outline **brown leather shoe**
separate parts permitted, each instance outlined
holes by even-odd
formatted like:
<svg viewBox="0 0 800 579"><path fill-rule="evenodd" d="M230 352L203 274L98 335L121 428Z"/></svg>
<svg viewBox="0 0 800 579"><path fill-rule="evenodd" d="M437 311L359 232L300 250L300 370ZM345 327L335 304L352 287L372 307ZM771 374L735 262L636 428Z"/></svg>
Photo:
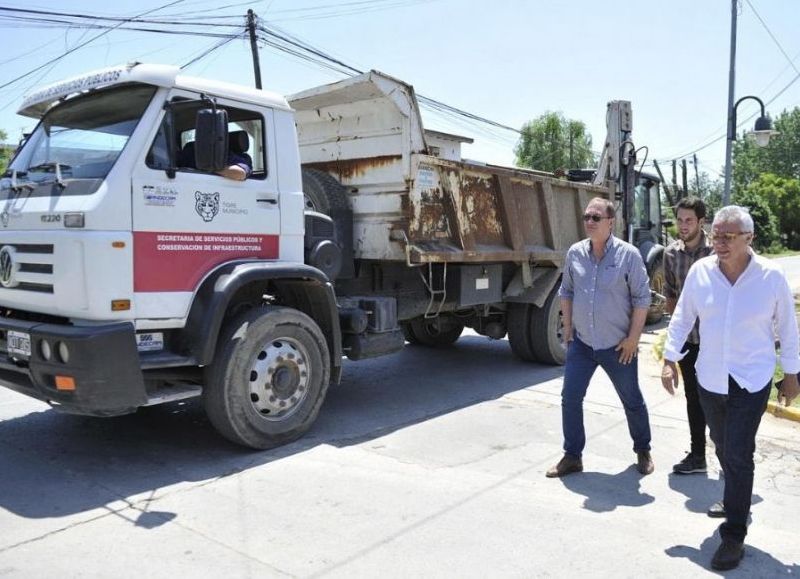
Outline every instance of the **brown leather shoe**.
<svg viewBox="0 0 800 579"><path fill-rule="evenodd" d="M576 458L565 454L558 464L550 468L546 473L546 478L558 478L577 472L583 472L583 467L581 458Z"/></svg>
<svg viewBox="0 0 800 579"><path fill-rule="evenodd" d="M643 475L648 475L654 472L654 463L652 459L649 451L637 451L637 471Z"/></svg>

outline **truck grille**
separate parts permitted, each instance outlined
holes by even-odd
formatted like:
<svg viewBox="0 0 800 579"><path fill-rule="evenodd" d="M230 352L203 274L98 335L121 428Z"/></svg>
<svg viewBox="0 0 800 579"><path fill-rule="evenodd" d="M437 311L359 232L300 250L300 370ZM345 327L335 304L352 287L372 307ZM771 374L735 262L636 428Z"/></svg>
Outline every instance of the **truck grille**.
<svg viewBox="0 0 800 579"><path fill-rule="evenodd" d="M0 290L29 291L44 293L53 293L53 260L54 246L50 244L12 244L0 244Z"/></svg>

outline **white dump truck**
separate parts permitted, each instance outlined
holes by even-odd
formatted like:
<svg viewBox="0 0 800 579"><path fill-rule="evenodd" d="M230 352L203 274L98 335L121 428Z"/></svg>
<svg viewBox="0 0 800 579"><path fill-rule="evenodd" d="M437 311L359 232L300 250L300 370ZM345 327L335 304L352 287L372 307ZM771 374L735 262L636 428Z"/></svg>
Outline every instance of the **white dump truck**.
<svg viewBox="0 0 800 579"><path fill-rule="evenodd" d="M132 64L101 70L48 86L27 96L18 112L40 121L16 153L0 184L0 384L69 413L110 416L134 412L144 406L200 395L212 423L228 439L253 448L268 448L297 438L310 427L322 406L329 384L340 382L343 356L356 360L397 352L407 342L440 348L455 343L465 326L492 338L508 337L512 350L523 359L550 364L563 363L557 287L567 247L582 237L581 210L594 195L619 200L621 223L630 223L635 207L620 184L633 173L619 159L630 130L626 103L612 105L621 120L596 183L574 182L545 173L464 162L460 157L461 137L424 131L412 86L375 71L285 98L269 92L182 75L177 67ZM219 175L229 164L246 161L253 171L241 182ZM639 197L650 199L653 192L640 186Z"/></svg>

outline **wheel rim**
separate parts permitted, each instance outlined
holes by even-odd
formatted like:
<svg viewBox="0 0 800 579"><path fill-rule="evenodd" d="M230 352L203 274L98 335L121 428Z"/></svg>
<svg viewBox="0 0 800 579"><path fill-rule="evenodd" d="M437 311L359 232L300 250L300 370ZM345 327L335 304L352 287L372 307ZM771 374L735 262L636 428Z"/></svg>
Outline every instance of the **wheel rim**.
<svg viewBox="0 0 800 579"><path fill-rule="evenodd" d="M251 367L249 379L249 393L252 406L264 419L274 421L284 420L289 416L296 412L308 395L309 373L309 356L305 347L296 340L288 338L279 338L266 343L258 353Z"/></svg>

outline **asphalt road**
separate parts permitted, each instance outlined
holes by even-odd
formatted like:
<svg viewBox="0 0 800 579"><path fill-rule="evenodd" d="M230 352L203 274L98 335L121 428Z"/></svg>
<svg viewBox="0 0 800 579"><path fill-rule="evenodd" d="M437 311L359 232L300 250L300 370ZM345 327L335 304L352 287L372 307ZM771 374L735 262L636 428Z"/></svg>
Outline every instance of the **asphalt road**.
<svg viewBox="0 0 800 579"><path fill-rule="evenodd" d="M657 364L643 354L640 372L651 415L656 473L645 478L638 475L623 413L606 376L597 373L586 401L587 444L584 473L561 480L546 479L543 472L561 456L560 401L561 369L521 363L513 358L506 342L466 334L451 351L412 348L381 359L347 364L344 383L331 391L314 429L301 441L273 451L251 453L218 438L196 403L172 404L115 419L90 419L61 415L15 393L0 390L0 577L413 577L704 577L717 542L716 522L703 511L721 496L722 484L715 461L708 475L677 476L668 473L690 443L682 396L670 397L659 387ZM800 425L765 415L759 437L754 507L746 557L734 577L780 577L800 574L800 460L797 453Z"/></svg>

